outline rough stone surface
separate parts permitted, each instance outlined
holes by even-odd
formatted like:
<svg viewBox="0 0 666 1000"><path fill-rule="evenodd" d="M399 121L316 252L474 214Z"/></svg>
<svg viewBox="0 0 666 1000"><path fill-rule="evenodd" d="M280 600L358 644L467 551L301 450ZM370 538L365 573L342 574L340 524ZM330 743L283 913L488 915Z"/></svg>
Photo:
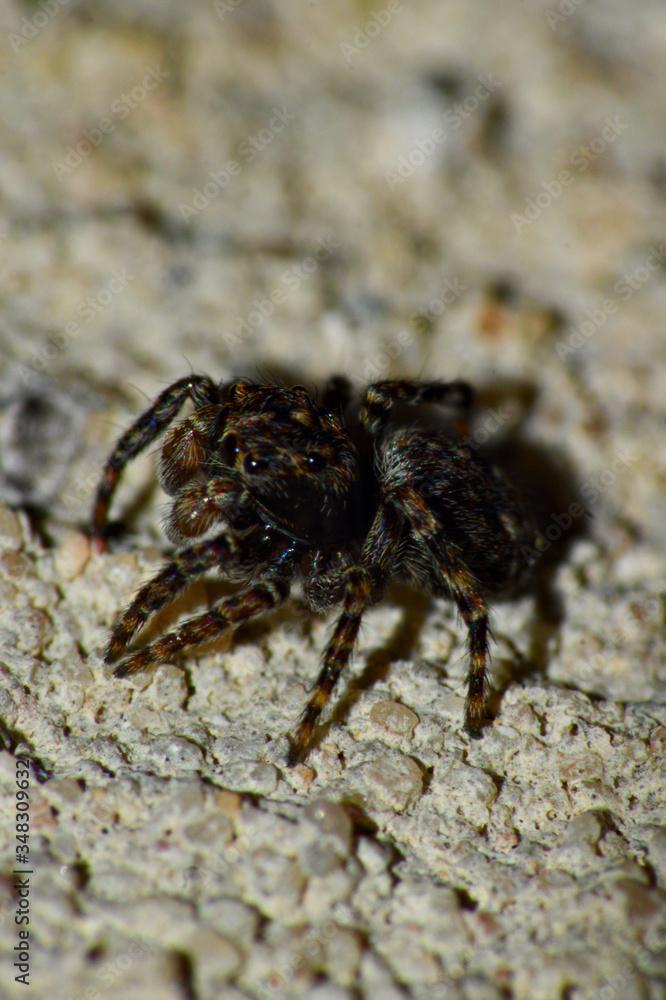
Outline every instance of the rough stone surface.
<svg viewBox="0 0 666 1000"><path fill-rule="evenodd" d="M2 10L0 213L0 612L0 999L30 996L52 1000L255 1000L308 997L318 1000L660 1000L666 995L666 642L664 630L666 310L666 8L655 0L509 3L290 4L284 0L30 5L8 0ZM477 742L462 730L465 631L453 607L398 588L367 614L355 657L306 763L286 768L287 739L311 685L335 616L306 616L297 602L201 651L126 682L114 681L99 656L113 618L166 554L152 448L125 471L112 512L130 530L104 555L82 533L103 460L117 435L166 384L189 371L282 378L320 386L332 372L345 372L356 385L388 375L465 377L479 390L470 444L485 448L521 482L539 518L541 566L524 590L493 607L492 723ZM30 988L16 982L16 761L24 754L34 761L30 784ZM145 631L151 637L216 600L220 584L206 579L191 587Z"/></svg>

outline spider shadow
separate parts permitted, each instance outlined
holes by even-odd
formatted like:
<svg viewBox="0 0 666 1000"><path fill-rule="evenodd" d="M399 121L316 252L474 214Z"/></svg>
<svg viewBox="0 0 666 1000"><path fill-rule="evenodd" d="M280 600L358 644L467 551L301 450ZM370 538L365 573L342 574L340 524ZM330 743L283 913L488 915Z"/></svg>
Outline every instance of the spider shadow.
<svg viewBox="0 0 666 1000"><path fill-rule="evenodd" d="M135 526L141 516L153 506L159 491L156 479L152 477L147 481L143 482L133 496L129 498L125 506L116 518L108 522L104 530L104 536L110 551L115 552L134 550L138 536L136 529L129 526ZM80 530L85 534L89 529L89 522L80 521Z"/></svg>
<svg viewBox="0 0 666 1000"><path fill-rule="evenodd" d="M488 705L491 718L498 714L503 696L508 688L527 680L546 676L550 657L550 649L561 632L566 612L555 585L558 572L576 541L588 536L592 517L581 500L580 481L572 462L564 449L536 443L524 434L524 426L538 398L539 390L535 382L502 383L501 391L495 386L482 388L478 395L478 408L500 407L507 398L517 400L520 410L518 423L509 434L500 436L483 450L484 457L505 472L521 494L532 517L535 541L522 548L527 570L514 588L490 598L490 606L528 595L534 597L534 610L529 627L529 648L523 657L516 651L512 662L496 661L492 665Z"/></svg>

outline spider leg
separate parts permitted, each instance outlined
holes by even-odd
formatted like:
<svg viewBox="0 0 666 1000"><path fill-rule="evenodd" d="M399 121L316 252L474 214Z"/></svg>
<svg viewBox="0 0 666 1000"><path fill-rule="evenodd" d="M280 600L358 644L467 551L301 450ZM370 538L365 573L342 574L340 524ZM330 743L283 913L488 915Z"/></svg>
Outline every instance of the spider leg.
<svg viewBox="0 0 666 1000"><path fill-rule="evenodd" d="M109 507L120 473L126 464L161 434L172 421L188 397L196 406L219 404L219 390L213 381L205 376L190 375L177 381L167 388L119 439L105 464L95 498L92 515L92 531L97 536L103 536L107 521Z"/></svg>
<svg viewBox="0 0 666 1000"><path fill-rule="evenodd" d="M368 572L360 567L354 567L346 572L345 591L343 601L343 610L336 623L333 633L324 653L323 665L314 687L313 692L300 720L288 754L287 762L290 767L302 760L305 755L312 733L338 679L349 659L357 637L362 615L368 603L371 590L371 581Z"/></svg>
<svg viewBox="0 0 666 1000"><path fill-rule="evenodd" d="M380 432L386 424L390 410L397 404L419 405L426 403L434 403L447 406L464 413L469 412L474 400L474 392L470 385L462 380L425 382L406 379L396 379L376 382L368 385L360 407L360 421L372 435Z"/></svg>
<svg viewBox="0 0 666 1000"><path fill-rule="evenodd" d="M477 735L484 716L486 675L489 656L489 613L483 589L480 583L467 566L457 547L443 537L440 523L423 498L411 486L397 486L390 490L387 499L398 507L410 522L414 534L432 555L447 590L455 601L468 630L469 666L467 677L467 693L465 710L467 730L473 735ZM419 567L414 567L413 574L419 576Z"/></svg>
<svg viewBox="0 0 666 1000"><path fill-rule="evenodd" d="M113 628L104 657L105 662L111 663L117 660L137 632L151 616L171 601L190 581L213 569L221 570L230 578L246 579L253 568L269 559L275 552L275 542L268 543L263 532L239 540L231 532L224 532L214 538L180 550L161 570L138 591ZM288 557L288 552L281 557Z"/></svg>
<svg viewBox="0 0 666 1000"><path fill-rule="evenodd" d="M124 677L133 674L153 664L168 661L182 650L207 643L223 632L270 611L284 602L290 594L290 581L282 577L272 576L232 595L224 598L212 609L189 619L128 657L115 668L113 676Z"/></svg>
<svg viewBox="0 0 666 1000"><path fill-rule="evenodd" d="M313 688L313 692L300 720L288 756L288 766L293 766L304 758L313 731L343 670L349 661L358 633L363 613L368 605L377 600L385 588L385 584L396 556L404 519L390 504L380 507L364 545L359 566L352 566L344 571L343 609L324 654L322 668ZM335 590L335 581L327 581L331 589ZM315 586L319 581L315 578L309 582Z"/></svg>

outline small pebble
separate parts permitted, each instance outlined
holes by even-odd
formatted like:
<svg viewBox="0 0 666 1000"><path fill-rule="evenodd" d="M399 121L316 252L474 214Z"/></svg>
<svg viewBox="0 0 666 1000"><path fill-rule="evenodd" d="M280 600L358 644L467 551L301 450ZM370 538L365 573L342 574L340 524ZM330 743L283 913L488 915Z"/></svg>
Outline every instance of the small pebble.
<svg viewBox="0 0 666 1000"><path fill-rule="evenodd" d="M306 792L314 779L316 775L315 771L311 768L303 764L299 764L294 767L288 769L285 778L294 790L300 792Z"/></svg>
<svg viewBox="0 0 666 1000"><path fill-rule="evenodd" d="M207 846L217 846L222 847L231 841L233 834L233 828L230 818L222 813L208 816L183 828L188 841L194 846L202 845Z"/></svg>
<svg viewBox="0 0 666 1000"><path fill-rule="evenodd" d="M348 851L351 845L353 826L351 819L343 806L335 802L321 799L309 804L306 808L306 815L319 829L322 833L336 838L342 846L344 850Z"/></svg>
<svg viewBox="0 0 666 1000"><path fill-rule="evenodd" d="M374 704L370 711L370 719L375 725L388 731L389 733L411 739L415 728L420 721L418 716L410 709L392 700L384 700Z"/></svg>
<svg viewBox="0 0 666 1000"><path fill-rule="evenodd" d="M159 893L149 897L136 900L128 911L121 915L126 930L138 935L145 933L158 940L169 940L177 937L179 933L185 935L194 929L194 906L189 902L164 893Z"/></svg>
<svg viewBox="0 0 666 1000"><path fill-rule="evenodd" d="M17 550L21 548L23 543L20 522L17 516L7 505L0 501L0 548L11 550Z"/></svg>
<svg viewBox="0 0 666 1000"><path fill-rule="evenodd" d="M251 760L239 760L224 766L224 783L229 789L263 795L271 794L277 787L279 777L276 767L263 761Z"/></svg>
<svg viewBox="0 0 666 1000"><path fill-rule="evenodd" d="M336 927L335 933L324 941L325 962L333 979L338 983L344 986L355 986L360 961L363 950L363 945L359 932Z"/></svg>
<svg viewBox="0 0 666 1000"><path fill-rule="evenodd" d="M324 844L318 844L308 844L299 855L299 863L308 876L326 876L340 866L340 859L334 850Z"/></svg>
<svg viewBox="0 0 666 1000"><path fill-rule="evenodd" d="M568 824L562 841L562 845L579 847L583 843L595 849L602 834L602 825L596 812L590 810L580 813L572 818Z"/></svg>
<svg viewBox="0 0 666 1000"><path fill-rule="evenodd" d="M152 683L148 689L148 699L153 708L157 710L174 710L182 707L189 694L187 682L184 672L176 666L169 664L160 664L152 673Z"/></svg>
<svg viewBox="0 0 666 1000"><path fill-rule="evenodd" d="M55 573L61 578L69 581L74 579L81 574L91 554L90 540L80 532L71 531L66 534L55 552L54 561Z"/></svg>
<svg viewBox="0 0 666 1000"><path fill-rule="evenodd" d="M260 916L257 910L248 904L234 898L224 896L208 900L201 905L200 912L202 919L213 927L219 933L235 941L251 940L258 932L260 921Z"/></svg>
<svg viewBox="0 0 666 1000"><path fill-rule="evenodd" d="M144 747L144 754L138 754L137 757L142 766L148 768L157 767L160 774L172 774L190 770L200 770L203 765L203 754L199 747L185 738L176 736L156 737L151 743L149 752Z"/></svg>
<svg viewBox="0 0 666 1000"><path fill-rule="evenodd" d="M235 792L229 791L225 789L214 789L211 796L215 808L226 813L234 818L239 812L242 805L242 797Z"/></svg>
<svg viewBox="0 0 666 1000"><path fill-rule="evenodd" d="M16 702L10 693L5 689L0 687L0 717L5 727L10 728L14 727L18 719L19 711Z"/></svg>
<svg viewBox="0 0 666 1000"><path fill-rule="evenodd" d="M6 626L16 633L18 640L18 648L23 651L37 656L53 637L54 632L52 622L45 613L37 609L31 608L15 609L7 609L7 614L3 615Z"/></svg>
<svg viewBox="0 0 666 1000"><path fill-rule="evenodd" d="M370 807L381 809L390 809L396 812L401 812L411 807L423 793L423 774L418 764L410 758L401 753L381 755L373 760L351 769L348 773L348 779L352 785L363 797Z"/></svg>
<svg viewBox="0 0 666 1000"><path fill-rule="evenodd" d="M21 580L30 576L34 576L34 570L32 562L22 554L16 551L7 550L0 557L0 568L5 575L10 578L16 580Z"/></svg>

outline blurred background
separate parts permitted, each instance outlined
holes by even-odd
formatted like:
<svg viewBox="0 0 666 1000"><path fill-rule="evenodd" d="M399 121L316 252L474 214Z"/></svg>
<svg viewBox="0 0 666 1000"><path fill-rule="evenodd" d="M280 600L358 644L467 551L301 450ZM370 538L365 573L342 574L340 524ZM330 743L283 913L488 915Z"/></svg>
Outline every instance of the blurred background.
<svg viewBox="0 0 666 1000"><path fill-rule="evenodd" d="M0 193L1 330L5 406L41 378L70 397L52 404L69 427L77 403L87 411L120 390L124 396L118 420L190 367L214 376L272 374L318 384L334 372L345 372L359 385L388 374L464 377L492 394L515 397L504 433L528 418L527 437L557 444L584 477L606 468L629 434L651 435L649 412L659 411L665 386L663 319L666 164L664 106L666 11L661 3L586 2L391 4L287 4L243 0L89 5L45 3L5 5ZM636 521L646 512L663 534L660 504L646 486L623 483L613 496ZM50 410L44 424L60 426Z"/></svg>
<svg viewBox="0 0 666 1000"><path fill-rule="evenodd" d="M362 800L390 845L381 864L366 843L365 872L405 864L388 929L379 903L354 912L314 971L275 978L287 955L302 955L285 929L298 911L293 900L272 910L249 875L207 885L178 885L189 902L238 891L249 930L231 959L211 930L234 942L235 912L187 919L192 938L176 971L151 956L116 983L114 996L205 996L418 997L479 1000L586 998L630 962L621 994L630 1000L663 996L659 967L645 957L643 916L664 910L666 816L657 794L666 694L663 627L666 341L666 6L657 0L507 0L378 0L374 3L267 0L64 2L3 0L0 17L0 498L45 516L50 544L71 546L55 577L67 615L50 614L86 654L164 548L150 453L128 468L113 514L130 524L143 554L89 565L70 529L84 525L103 461L116 437L164 386L192 369L219 378L242 375L320 385L342 372L358 387L387 376L469 379L480 395L472 439L502 460L534 503L544 559L530 599L496 613L496 683L506 695L501 712L536 737L587 739L574 689L602 702L590 711L601 733L607 703L624 754L606 775L609 790L636 782L630 764L644 759L650 731L654 771L635 801L599 792L604 764L576 771L583 799L548 791L550 761L522 778L532 790L506 827L474 814L484 794L447 770L452 760L473 760L480 783L503 771L491 742L470 751L459 739L459 705L449 708L436 675L383 672L399 657L451 662L453 702L462 676L464 635L452 609L438 610L425 637L384 647L383 668L331 730L346 754L361 753L370 701L388 693L431 722L415 748L390 737L425 768L421 813L407 792L390 824L372 797ZM191 684L167 679L142 716L108 711L108 698L125 698L94 669L81 702L58 702L72 677L49 688L43 672L22 662L11 668L63 734L34 736L43 758L99 786L126 766L96 738L126 741L139 773L181 776L191 766L173 754L145 763L151 737L192 726ZM148 847L124 884L104 882L95 834L75 810L68 823L87 847L62 839L43 862L54 880L42 917L42 956L66 942L61 976L70 996L103 987L95 959L126 947L98 931L109 923L129 934L122 911L154 859ZM252 660L261 630L224 662L235 683L219 685L220 655L204 660L193 711L211 714L210 731L245 739L253 724L279 738L296 715L326 635L326 623L305 637L278 618L276 693L264 686L267 647ZM554 850L572 879L611 862L634 882L593 943L584 936L599 922L595 891L584 901L547 885L517 914L495 918L525 893ZM255 776L218 776L223 786L290 801L289 775L262 782ZM555 908L570 921L558 944L549 924L542 927L550 962L530 942L530 925ZM457 847L468 840L496 860L515 847L506 884ZM372 611L363 643L380 647L393 627L393 608ZM320 753L313 764L324 787L340 777L336 755ZM135 922L173 950L157 908ZM206 764L210 781L237 752L220 746ZM424 945L414 943L419 911L439 930ZM442 717L451 728L452 759L432 739ZM63 935L75 894L89 918ZM589 857L569 863L566 846L590 836ZM61 886L57 866L77 856L88 860ZM634 869L647 857L652 868L650 895ZM163 871L150 869L151 891L168 891ZM646 716L623 716L625 703L652 706ZM457 886L443 902L432 896L442 879ZM64 818L73 807L63 790L53 799ZM518 687L536 674L547 695ZM240 757L264 761L261 739ZM164 815L182 810L168 787ZM125 831L119 830L114 857L125 855ZM421 625L430 613L421 602L412 613ZM551 730L549 711L566 720ZM208 748L198 729L187 737Z"/></svg>

